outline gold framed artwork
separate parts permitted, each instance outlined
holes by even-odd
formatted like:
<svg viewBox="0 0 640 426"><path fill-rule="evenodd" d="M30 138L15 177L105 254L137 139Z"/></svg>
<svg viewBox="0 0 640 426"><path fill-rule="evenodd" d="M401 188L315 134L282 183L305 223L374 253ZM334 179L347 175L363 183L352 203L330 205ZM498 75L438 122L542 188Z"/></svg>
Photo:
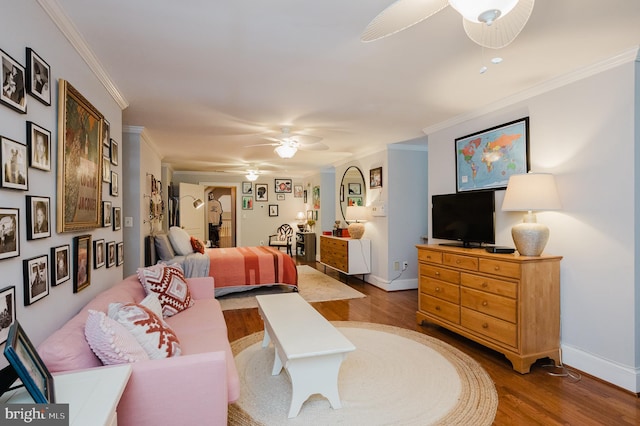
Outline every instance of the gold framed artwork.
<svg viewBox="0 0 640 426"><path fill-rule="evenodd" d="M59 79L58 151L57 192L57 233L69 232L100 227L102 223L101 209L102 203L102 180L103 134L104 116L90 103L66 80Z"/></svg>

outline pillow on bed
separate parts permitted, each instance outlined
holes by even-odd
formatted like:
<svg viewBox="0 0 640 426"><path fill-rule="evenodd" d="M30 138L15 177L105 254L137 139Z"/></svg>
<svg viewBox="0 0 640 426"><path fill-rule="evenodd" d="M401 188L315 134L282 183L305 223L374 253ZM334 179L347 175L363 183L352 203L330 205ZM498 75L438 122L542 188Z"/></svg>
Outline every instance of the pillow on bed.
<svg viewBox="0 0 640 426"><path fill-rule="evenodd" d="M200 252L198 253L204 254L205 249L204 244L200 240L193 236L190 237L190 242L194 252Z"/></svg>
<svg viewBox="0 0 640 426"><path fill-rule="evenodd" d="M157 254L160 260L172 260L175 256L175 252L170 242L167 234L159 234L154 237L154 242Z"/></svg>
<svg viewBox="0 0 640 426"><path fill-rule="evenodd" d="M170 227L168 236L172 246L176 253L179 255L185 256L193 252L190 240L190 235L186 231L179 227L175 226Z"/></svg>

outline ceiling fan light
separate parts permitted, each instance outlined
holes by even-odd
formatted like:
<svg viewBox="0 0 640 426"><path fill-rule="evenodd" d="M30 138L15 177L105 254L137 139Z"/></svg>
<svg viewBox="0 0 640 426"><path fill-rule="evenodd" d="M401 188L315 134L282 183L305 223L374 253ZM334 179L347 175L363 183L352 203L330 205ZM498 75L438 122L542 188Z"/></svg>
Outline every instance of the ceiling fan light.
<svg viewBox="0 0 640 426"><path fill-rule="evenodd" d="M253 171L248 171L250 172L246 175L244 176L248 179L247 180L254 182L253 181L257 180L258 176L258 174L257 173Z"/></svg>
<svg viewBox="0 0 640 426"><path fill-rule="evenodd" d="M449 4L467 20L478 23L482 22L490 25L495 20L508 14L517 4L519 0L449 0Z"/></svg>
<svg viewBox="0 0 640 426"><path fill-rule="evenodd" d="M296 154L297 150L297 148L291 145L285 144L284 144L275 148L274 150L280 157L285 159L287 158L291 158Z"/></svg>

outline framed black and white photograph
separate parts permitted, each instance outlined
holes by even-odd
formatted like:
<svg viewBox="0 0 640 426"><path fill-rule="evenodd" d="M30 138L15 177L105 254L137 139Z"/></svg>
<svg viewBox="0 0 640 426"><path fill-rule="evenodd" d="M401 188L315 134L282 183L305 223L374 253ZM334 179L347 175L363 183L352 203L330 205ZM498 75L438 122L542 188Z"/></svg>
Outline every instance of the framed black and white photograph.
<svg viewBox="0 0 640 426"><path fill-rule="evenodd" d="M115 266L116 262L116 245L114 241L112 241L107 243L106 260L106 264L107 268L109 268Z"/></svg>
<svg viewBox="0 0 640 426"><path fill-rule="evenodd" d="M54 388L54 381L49 371L30 340L20 325L16 320L9 330L7 342L4 351L5 356L30 395L36 404L42 404L55 403Z"/></svg>
<svg viewBox="0 0 640 426"><path fill-rule="evenodd" d="M102 226L105 227L111 227L112 225L112 203L109 201L103 201L102 206Z"/></svg>
<svg viewBox="0 0 640 426"><path fill-rule="evenodd" d="M91 282L91 270L90 266L91 256L91 242L92 238L90 234L74 237L74 269L73 290L74 294L88 287Z"/></svg>
<svg viewBox="0 0 640 426"><path fill-rule="evenodd" d="M106 156L110 158L111 139L110 136L110 124L108 120L104 119L103 120L102 137L104 148L103 146L103 151L106 152Z"/></svg>
<svg viewBox="0 0 640 426"><path fill-rule="evenodd" d="M268 206L269 208L269 216L272 217L277 217L278 215L279 206L277 204L273 204Z"/></svg>
<svg viewBox="0 0 640 426"><path fill-rule="evenodd" d="M0 57L2 72L0 76L2 89L0 93L0 102L13 109L26 115L27 109L26 86L25 81L26 77L25 72L25 68L4 51L0 50Z"/></svg>
<svg viewBox="0 0 640 426"><path fill-rule="evenodd" d="M32 196L26 196L27 218L27 239L30 240L51 237L50 216L50 197Z"/></svg>
<svg viewBox="0 0 640 426"><path fill-rule="evenodd" d="M49 294L49 283L50 273L49 268L48 255L43 255L23 260L24 303L24 305L28 306L45 297Z"/></svg>
<svg viewBox="0 0 640 426"><path fill-rule="evenodd" d="M51 248L52 275L52 285L55 286L59 285L69 280L71 276L70 267L70 246L67 244Z"/></svg>
<svg viewBox="0 0 640 426"><path fill-rule="evenodd" d="M114 165L118 165L118 152L119 152L118 148L118 144L115 140L111 139L110 144L111 147L110 152L110 159L112 164Z"/></svg>
<svg viewBox="0 0 640 426"><path fill-rule="evenodd" d="M309 191L305 190L303 192L303 203L305 203L306 204L308 200L308 192Z"/></svg>
<svg viewBox="0 0 640 426"><path fill-rule="evenodd" d="M255 184L255 201L258 202L264 202L268 201L268 185L266 184Z"/></svg>
<svg viewBox="0 0 640 426"><path fill-rule="evenodd" d="M102 166L102 181L106 183L111 183L111 165L110 161L108 157L103 157Z"/></svg>
<svg viewBox="0 0 640 426"><path fill-rule="evenodd" d="M253 194L252 187L252 182L248 181L243 181L242 184L242 194Z"/></svg>
<svg viewBox="0 0 640 426"><path fill-rule="evenodd" d="M370 172L369 187L373 189L374 188L380 188L383 186L382 183L382 167L378 167L370 170Z"/></svg>
<svg viewBox="0 0 640 426"><path fill-rule="evenodd" d="M15 208L0 208L0 260L15 257L20 255L19 216L19 209Z"/></svg>
<svg viewBox="0 0 640 426"><path fill-rule="evenodd" d="M116 246L116 265L119 266L123 264L124 262L124 244L123 242L119 242Z"/></svg>
<svg viewBox="0 0 640 426"><path fill-rule="evenodd" d="M15 287L16 286L9 286L0 290L0 344L4 344L7 341L10 327L12 326L16 319Z"/></svg>
<svg viewBox="0 0 640 426"><path fill-rule="evenodd" d="M46 105L51 105L51 70L49 65L31 48L27 48L26 53L28 78L27 81L27 89L29 93L39 101Z"/></svg>
<svg viewBox="0 0 640 426"><path fill-rule="evenodd" d="M274 189L275 193L291 193L292 191L292 180L290 179L275 179L275 185Z"/></svg>
<svg viewBox="0 0 640 426"><path fill-rule="evenodd" d="M302 198L303 196L303 185L296 184L294 187L293 191L294 193L294 198Z"/></svg>
<svg viewBox="0 0 640 426"><path fill-rule="evenodd" d="M93 265L94 269L102 268L105 264L105 243L104 239L99 239L94 241L93 245L94 245L93 249L94 257Z"/></svg>
<svg viewBox="0 0 640 426"><path fill-rule="evenodd" d="M118 182L118 174L112 170L111 175L110 194L117 197L119 193Z"/></svg>
<svg viewBox="0 0 640 426"><path fill-rule="evenodd" d="M30 154L30 167L46 171L51 171L51 132L48 130L28 120L27 125L27 138Z"/></svg>
<svg viewBox="0 0 640 426"><path fill-rule="evenodd" d="M121 208L119 207L113 207L112 214L113 228L114 232L121 229Z"/></svg>
<svg viewBox="0 0 640 426"><path fill-rule="evenodd" d="M348 183L348 194L351 195L361 195L362 193L361 183Z"/></svg>
<svg viewBox="0 0 640 426"><path fill-rule="evenodd" d="M2 187L21 190L28 190L28 183L27 164L28 160L27 151L27 146L5 137L0 137L0 161L2 165L2 177L1 179Z"/></svg>

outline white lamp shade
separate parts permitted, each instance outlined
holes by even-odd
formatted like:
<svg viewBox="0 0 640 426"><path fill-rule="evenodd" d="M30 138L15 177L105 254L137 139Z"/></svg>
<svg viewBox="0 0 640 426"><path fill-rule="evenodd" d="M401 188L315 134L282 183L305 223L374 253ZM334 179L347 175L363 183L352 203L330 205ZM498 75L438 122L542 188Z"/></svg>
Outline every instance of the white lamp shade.
<svg viewBox="0 0 640 426"><path fill-rule="evenodd" d="M546 173L526 173L528 174L512 175L509 179L502 206L502 211L532 211L555 210L561 209L561 205L556 186L554 176Z"/></svg>
<svg viewBox="0 0 640 426"><path fill-rule="evenodd" d="M296 214L296 220L301 221L305 220L306 218L304 212L300 211Z"/></svg>
<svg viewBox="0 0 640 426"><path fill-rule="evenodd" d="M467 20L475 22L481 22L480 17L484 12L496 10L500 12L499 17L502 17L509 13L517 4L519 0L449 0L449 4Z"/></svg>
<svg viewBox="0 0 640 426"><path fill-rule="evenodd" d="M368 211L367 207L363 206L347 206L345 217L346 222L363 222L368 220Z"/></svg>
<svg viewBox="0 0 640 426"><path fill-rule="evenodd" d="M297 150L298 149L294 146L286 144L284 144L275 148L274 151L282 158L291 158L296 154Z"/></svg>

